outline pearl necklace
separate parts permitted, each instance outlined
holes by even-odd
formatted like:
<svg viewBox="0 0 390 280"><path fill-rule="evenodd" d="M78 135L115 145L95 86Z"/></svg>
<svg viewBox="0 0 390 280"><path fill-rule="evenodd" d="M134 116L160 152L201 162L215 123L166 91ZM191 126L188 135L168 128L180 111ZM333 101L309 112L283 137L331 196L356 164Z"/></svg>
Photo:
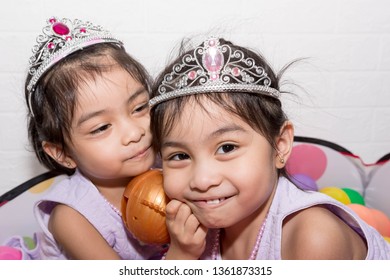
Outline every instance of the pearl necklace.
<svg viewBox="0 0 390 280"><path fill-rule="evenodd" d="M268 215L267 215L262 224L257 236L255 244L250 255L248 259L251 260L255 260L259 249L261 240L265 227ZM219 228L217 232L215 235L214 242L212 246L212 260L216 260L220 245L220 237L221 231Z"/></svg>
<svg viewBox="0 0 390 280"><path fill-rule="evenodd" d="M101 195L104 200L121 218L122 216L121 210L120 212L114 205L113 205L102 195Z"/></svg>

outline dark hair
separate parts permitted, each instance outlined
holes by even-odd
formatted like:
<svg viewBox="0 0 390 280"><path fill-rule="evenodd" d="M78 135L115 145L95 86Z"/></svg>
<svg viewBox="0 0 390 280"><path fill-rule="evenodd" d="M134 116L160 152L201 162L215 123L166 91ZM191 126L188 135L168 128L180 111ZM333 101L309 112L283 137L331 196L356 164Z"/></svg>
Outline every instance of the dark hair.
<svg viewBox="0 0 390 280"><path fill-rule="evenodd" d="M42 146L42 141L47 141L59 145L65 153L67 151L66 141L70 141L70 132L73 115L77 99L77 89L80 84L90 79L94 79L111 69L114 65L103 58L108 57L114 64L127 71L133 78L139 82L150 92L150 77L144 67L127 53L124 48L116 44L110 43L102 43L93 45L76 52L61 60L51 68L40 78L31 97L31 107L34 112L29 112L28 119L28 133L30 142L39 161L50 170L55 170L62 173L71 174L75 171L65 167L58 163L45 153ZM27 86L32 77L29 73L25 85L25 93L26 101L28 104L29 94Z"/></svg>
<svg viewBox="0 0 390 280"><path fill-rule="evenodd" d="M275 141L280 132L280 130L287 119L286 115L282 109L282 105L279 99L266 95L262 95L244 92L234 93L221 92L218 94L211 93L190 95L172 99L161 103L151 108L151 129L153 137L153 145L156 152L160 151L162 138L169 133L182 113L184 104L190 99L201 106L203 98L206 98L229 112L234 114L250 125L256 131L263 135L276 150L276 145ZM263 56L249 49L235 45L232 43L223 39L219 39L221 44L229 45L233 51L240 50L244 53L245 57L250 57L254 59L256 65L263 67L269 78L271 87L280 91L280 74L278 77L271 67L263 57ZM165 75L170 73L174 65L182 60L183 56L193 52L193 49L182 53L171 63L166 68L157 78L152 88L152 97L158 96L158 88L162 82ZM281 169L279 173L287 176L285 169ZM196 86L199 84L194 84L191 86Z"/></svg>

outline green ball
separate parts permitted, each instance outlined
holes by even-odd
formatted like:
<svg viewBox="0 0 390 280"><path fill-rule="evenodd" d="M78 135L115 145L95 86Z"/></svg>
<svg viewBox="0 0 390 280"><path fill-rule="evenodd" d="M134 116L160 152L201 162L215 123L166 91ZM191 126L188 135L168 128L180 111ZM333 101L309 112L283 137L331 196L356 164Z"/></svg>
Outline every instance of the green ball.
<svg viewBox="0 0 390 280"><path fill-rule="evenodd" d="M28 249L32 250L33 249L36 247L36 242L32 238L28 236L24 236L23 239L24 243Z"/></svg>
<svg viewBox="0 0 390 280"><path fill-rule="evenodd" d="M365 203L364 199L361 194L357 191L349 188L342 188L343 191L346 192L346 193L350 199L351 203L356 204L365 205Z"/></svg>

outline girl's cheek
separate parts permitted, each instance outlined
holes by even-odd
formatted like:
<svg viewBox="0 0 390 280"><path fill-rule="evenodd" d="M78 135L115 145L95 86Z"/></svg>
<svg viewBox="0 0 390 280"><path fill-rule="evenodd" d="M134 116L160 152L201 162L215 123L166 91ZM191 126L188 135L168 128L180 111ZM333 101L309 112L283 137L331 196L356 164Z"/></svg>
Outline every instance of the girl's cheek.
<svg viewBox="0 0 390 280"><path fill-rule="evenodd" d="M169 179L172 177L168 177L168 178L164 176L164 190L167 195L170 199L176 198L180 198L181 193L182 191L177 180L173 180Z"/></svg>
<svg viewBox="0 0 390 280"><path fill-rule="evenodd" d="M172 186L164 183L164 190L168 197L171 199L177 198L177 193L178 195L177 189L176 191L171 187Z"/></svg>

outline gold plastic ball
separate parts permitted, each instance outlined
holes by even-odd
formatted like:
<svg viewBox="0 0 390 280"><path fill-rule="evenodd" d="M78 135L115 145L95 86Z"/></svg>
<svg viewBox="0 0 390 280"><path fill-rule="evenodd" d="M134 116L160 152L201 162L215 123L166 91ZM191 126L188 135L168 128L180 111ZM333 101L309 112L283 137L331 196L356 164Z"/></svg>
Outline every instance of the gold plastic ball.
<svg viewBox="0 0 390 280"><path fill-rule="evenodd" d="M151 244L165 244L169 242L169 234L166 227L165 208L169 200L163 189L163 179L161 170L153 169L133 178L126 187L122 200L121 205L122 218L127 229L140 241Z"/></svg>

